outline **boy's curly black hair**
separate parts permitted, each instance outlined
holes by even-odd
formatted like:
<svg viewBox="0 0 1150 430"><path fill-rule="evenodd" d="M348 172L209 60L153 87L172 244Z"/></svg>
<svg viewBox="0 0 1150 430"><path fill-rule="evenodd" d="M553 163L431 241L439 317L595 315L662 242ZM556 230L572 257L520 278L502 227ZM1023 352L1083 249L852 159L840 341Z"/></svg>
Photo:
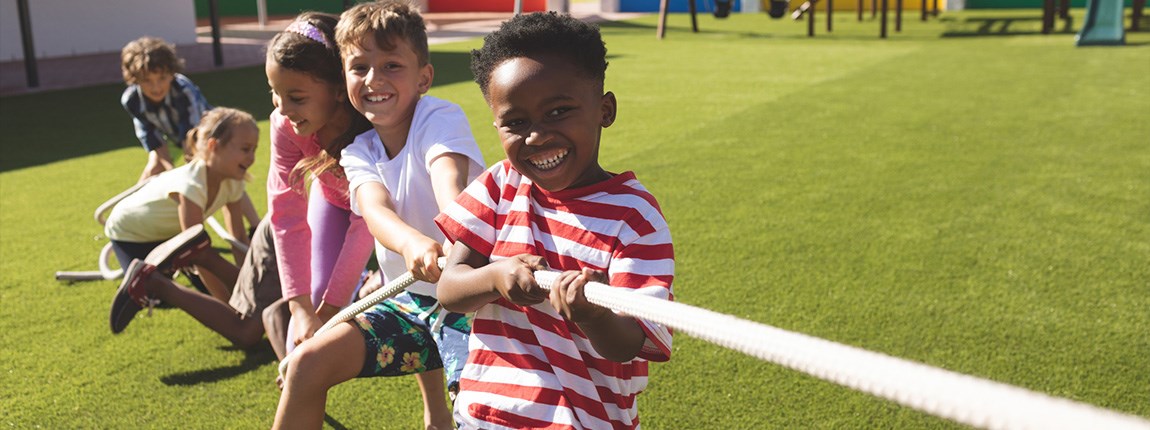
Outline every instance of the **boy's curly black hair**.
<svg viewBox="0 0 1150 430"><path fill-rule="evenodd" d="M497 66L510 59L520 57L533 57L543 55L558 55L566 58L583 74L602 83L605 78L606 62L606 48L597 26L583 22L568 15L548 12L518 15L503 23L498 30L486 36L482 49L471 51L471 68L476 82L486 98L491 73Z"/></svg>

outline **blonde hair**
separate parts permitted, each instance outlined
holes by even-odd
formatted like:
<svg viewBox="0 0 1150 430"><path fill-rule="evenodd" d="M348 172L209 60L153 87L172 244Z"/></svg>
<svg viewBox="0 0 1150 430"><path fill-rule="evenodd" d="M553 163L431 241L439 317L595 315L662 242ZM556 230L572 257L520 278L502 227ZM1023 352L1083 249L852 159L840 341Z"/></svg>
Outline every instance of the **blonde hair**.
<svg viewBox="0 0 1150 430"><path fill-rule="evenodd" d="M361 47L364 39L371 36L380 48L390 50L395 48L394 39L406 40L418 57L421 66L429 64L430 56L425 23L417 6L406 2L396 1L377 1L366 3L361 3L343 12L336 27L336 41L343 55L347 55L347 49L352 46Z"/></svg>
<svg viewBox="0 0 1150 430"><path fill-rule="evenodd" d="M146 74L150 72L167 72L173 74L182 72L184 67L184 60L178 57L174 46L159 38L145 36L130 42L123 47L121 54L121 66L123 78L126 84L133 85Z"/></svg>
<svg viewBox="0 0 1150 430"><path fill-rule="evenodd" d="M189 155L202 161L207 161L214 149L209 142L213 138L217 140L217 145L222 146L228 144L237 128L244 126L249 126L258 131L258 127L252 115L244 111L232 108L222 107L217 107L204 114L197 126L188 131L184 145L185 159Z"/></svg>

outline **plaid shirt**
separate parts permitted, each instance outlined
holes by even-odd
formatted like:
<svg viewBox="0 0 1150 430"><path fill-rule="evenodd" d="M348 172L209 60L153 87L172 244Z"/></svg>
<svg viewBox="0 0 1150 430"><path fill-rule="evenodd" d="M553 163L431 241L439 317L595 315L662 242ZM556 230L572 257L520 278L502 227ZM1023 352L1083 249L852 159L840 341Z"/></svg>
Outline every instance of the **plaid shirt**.
<svg viewBox="0 0 1150 430"><path fill-rule="evenodd" d="M212 108L195 84L183 74L175 74L169 92L162 103L152 103L147 100L138 85L129 85L122 94L121 103L125 110L132 116L136 135L148 152L163 146L165 138L174 142L181 147L188 131L197 125L202 115Z"/></svg>

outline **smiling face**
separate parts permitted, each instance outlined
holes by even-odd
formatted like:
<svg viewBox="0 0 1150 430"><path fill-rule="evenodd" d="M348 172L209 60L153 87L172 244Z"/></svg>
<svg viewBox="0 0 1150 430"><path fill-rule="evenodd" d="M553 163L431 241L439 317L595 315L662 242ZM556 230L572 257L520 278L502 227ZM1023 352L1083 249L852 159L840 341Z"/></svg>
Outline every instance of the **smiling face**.
<svg viewBox="0 0 1150 430"><path fill-rule="evenodd" d="M392 38L393 49L384 49L377 44L373 37L365 37L357 44L352 44L344 48L344 67L348 93L352 106L368 119L386 144L391 144L396 139L401 139L400 144L404 142L419 97L427 92L431 84L434 72L430 64L421 65L418 56L407 41L398 37Z"/></svg>
<svg viewBox="0 0 1150 430"><path fill-rule="evenodd" d="M227 142L210 142L211 152L205 162L209 169L213 172L217 172L222 177L233 179L242 180L246 178L248 169L254 164L259 135L258 129L248 124L235 125Z"/></svg>
<svg viewBox="0 0 1150 430"><path fill-rule="evenodd" d="M149 71L140 76L136 81L147 100L153 103L161 103L167 95L171 88L172 82L174 79L174 74L169 71L163 70L157 71Z"/></svg>
<svg viewBox="0 0 1150 430"><path fill-rule="evenodd" d="M577 68L561 57L550 55L544 55L533 58L518 57L507 60L492 70L487 97L503 147L509 160L518 171L546 190L555 191L586 186L608 179L610 175L598 163L599 142L602 128L610 126L614 120L616 112L616 100L611 92L603 93L601 82L577 73Z"/></svg>
<svg viewBox="0 0 1150 430"><path fill-rule="evenodd" d="M346 96L341 87L321 80L308 73L285 68L272 60L268 60L265 66L265 70L271 90L273 103L279 110L281 114L288 118L296 134L306 137L310 136L325 128L340 111L340 107Z"/></svg>

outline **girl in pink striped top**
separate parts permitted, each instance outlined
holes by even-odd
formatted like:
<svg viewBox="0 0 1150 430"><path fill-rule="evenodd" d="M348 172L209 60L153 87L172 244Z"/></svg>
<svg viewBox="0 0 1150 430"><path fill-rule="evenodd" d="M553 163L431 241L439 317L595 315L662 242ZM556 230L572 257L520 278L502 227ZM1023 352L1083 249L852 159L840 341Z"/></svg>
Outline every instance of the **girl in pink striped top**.
<svg viewBox="0 0 1150 430"><path fill-rule="evenodd" d="M373 240L362 218L350 211L348 183L338 163L340 152L359 134L372 128L370 123L352 107L347 96L339 51L334 42L334 28L339 18L328 14L304 13L269 42L266 65L266 72L276 110L271 115L271 163L267 184L269 209L283 294L291 313L287 336L287 351L312 336L319 327L350 302L373 249ZM311 184L309 193L306 186L309 179ZM283 339L270 339L274 343Z"/></svg>

